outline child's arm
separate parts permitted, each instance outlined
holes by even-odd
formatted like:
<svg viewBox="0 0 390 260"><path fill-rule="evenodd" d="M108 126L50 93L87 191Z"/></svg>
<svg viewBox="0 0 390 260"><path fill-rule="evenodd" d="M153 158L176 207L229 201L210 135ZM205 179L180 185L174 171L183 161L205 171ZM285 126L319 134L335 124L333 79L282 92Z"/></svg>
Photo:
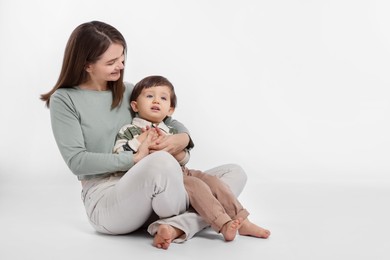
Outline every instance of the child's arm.
<svg viewBox="0 0 390 260"><path fill-rule="evenodd" d="M144 138L142 131L142 129L136 126L131 124L127 124L120 129L116 137L115 143L113 148L113 152L115 153L119 153L123 151L137 151L139 146L141 142L142 141L137 139L142 136Z"/></svg>
<svg viewBox="0 0 390 260"><path fill-rule="evenodd" d="M123 126L117 134L113 150L114 153L118 153L124 151L132 151L135 153L137 152L139 147L141 144L146 138L147 134L147 130L151 129L147 126L145 130L137 126L130 124L127 125Z"/></svg>

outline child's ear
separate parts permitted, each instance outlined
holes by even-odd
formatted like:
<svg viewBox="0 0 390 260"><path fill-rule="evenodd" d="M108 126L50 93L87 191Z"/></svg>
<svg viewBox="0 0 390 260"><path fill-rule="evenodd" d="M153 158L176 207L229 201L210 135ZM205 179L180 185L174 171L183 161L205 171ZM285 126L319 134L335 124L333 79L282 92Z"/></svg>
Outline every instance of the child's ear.
<svg viewBox="0 0 390 260"><path fill-rule="evenodd" d="M136 101L131 101L130 106L131 104L131 107L134 112L138 112L138 108L137 103Z"/></svg>
<svg viewBox="0 0 390 260"><path fill-rule="evenodd" d="M174 113L175 109L174 107L170 107L169 111L168 112L168 116L170 116Z"/></svg>

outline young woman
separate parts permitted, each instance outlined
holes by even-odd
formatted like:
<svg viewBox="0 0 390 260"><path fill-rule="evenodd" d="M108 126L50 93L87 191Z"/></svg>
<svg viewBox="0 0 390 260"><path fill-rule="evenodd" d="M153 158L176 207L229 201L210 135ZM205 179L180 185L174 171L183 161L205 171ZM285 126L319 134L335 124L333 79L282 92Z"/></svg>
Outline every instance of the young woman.
<svg viewBox="0 0 390 260"><path fill-rule="evenodd" d="M184 242L208 225L195 212L188 212L188 197L184 187L181 168L174 156L185 149L191 149L193 145L186 128L178 121L169 118L164 123L177 129L179 134L161 137L151 149L156 151L138 162L132 152L126 151L116 154L112 153L115 137L120 128L129 121L129 106L128 102L133 86L123 82L123 78L126 50L126 41L120 32L110 25L97 21L80 24L72 33L66 47L61 71L57 82L49 92L41 95L41 99L45 101L50 110L52 128L55 139L61 154L70 169L81 181L83 202L91 225L99 232L109 234L123 234L130 233L147 224L149 233L154 236L153 245L159 248L167 249L172 241ZM205 172L219 177L229 186L236 196L241 192L246 182L246 173L237 165L230 164L217 167ZM159 217L154 221L149 221L155 213Z"/></svg>

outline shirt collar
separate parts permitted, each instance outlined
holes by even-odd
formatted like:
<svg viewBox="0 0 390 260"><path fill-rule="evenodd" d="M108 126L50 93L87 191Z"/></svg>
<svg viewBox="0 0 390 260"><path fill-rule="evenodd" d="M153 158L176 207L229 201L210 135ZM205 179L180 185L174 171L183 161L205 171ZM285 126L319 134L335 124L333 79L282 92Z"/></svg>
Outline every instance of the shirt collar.
<svg viewBox="0 0 390 260"><path fill-rule="evenodd" d="M138 127L142 128L146 128L147 126L152 127L157 127L163 131L164 132L168 134L170 132L168 126L163 122L158 123L160 124L154 124L149 121L146 120L138 117L134 117L136 118L133 118L132 124Z"/></svg>

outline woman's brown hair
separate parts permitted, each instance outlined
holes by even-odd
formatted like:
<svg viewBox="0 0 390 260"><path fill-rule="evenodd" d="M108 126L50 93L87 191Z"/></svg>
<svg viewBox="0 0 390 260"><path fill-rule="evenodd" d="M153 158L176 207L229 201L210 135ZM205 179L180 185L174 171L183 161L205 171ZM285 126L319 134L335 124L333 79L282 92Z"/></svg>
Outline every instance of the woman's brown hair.
<svg viewBox="0 0 390 260"><path fill-rule="evenodd" d="M75 28L68 41L65 49L62 67L57 83L54 86L50 92L41 95L40 99L46 102L46 106L49 107L51 95L59 88L68 88L77 86L87 81L88 77L88 74L85 69L87 65L96 62L109 47L113 43L121 44L124 49L124 54L126 54L127 45L125 40L121 33L111 25L98 21L92 21L90 22L84 23ZM123 81L123 76L124 70L121 70L121 77L116 81L109 81L107 87L112 91L113 101L111 107L112 109L121 104L125 87Z"/></svg>

